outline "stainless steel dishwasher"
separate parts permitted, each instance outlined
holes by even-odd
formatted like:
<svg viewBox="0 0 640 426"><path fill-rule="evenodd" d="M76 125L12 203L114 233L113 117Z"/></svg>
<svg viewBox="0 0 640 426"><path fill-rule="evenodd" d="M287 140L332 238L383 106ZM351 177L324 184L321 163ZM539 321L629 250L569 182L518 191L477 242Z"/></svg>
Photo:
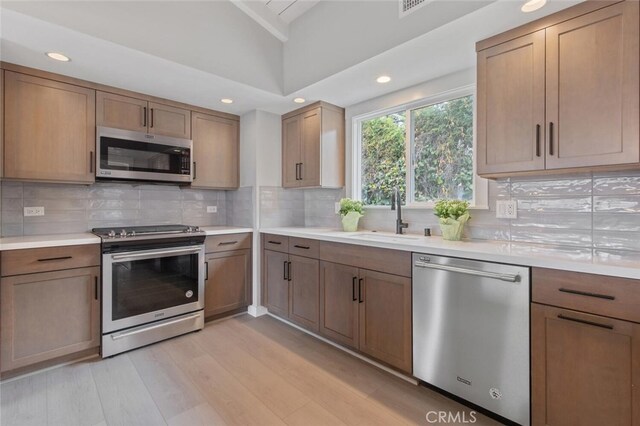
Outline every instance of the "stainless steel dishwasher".
<svg viewBox="0 0 640 426"><path fill-rule="evenodd" d="M525 267L422 254L413 254L413 372L415 377L517 423L528 426L530 422L530 368L529 335L530 269Z"/></svg>

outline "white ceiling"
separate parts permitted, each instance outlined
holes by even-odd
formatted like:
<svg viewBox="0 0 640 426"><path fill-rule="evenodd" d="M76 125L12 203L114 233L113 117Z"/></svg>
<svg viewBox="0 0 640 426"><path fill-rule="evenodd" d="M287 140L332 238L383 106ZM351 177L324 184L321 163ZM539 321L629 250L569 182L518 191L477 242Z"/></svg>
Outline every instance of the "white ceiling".
<svg viewBox="0 0 640 426"><path fill-rule="evenodd" d="M320 0L260 0L265 3L268 9L270 10L286 23L290 23L315 6Z"/></svg>
<svg viewBox="0 0 640 426"><path fill-rule="evenodd" d="M338 68L329 63L322 73L298 85L291 94L285 92L287 70L283 63L283 53L289 42L283 43L228 1L191 2L182 1L109 2L2 2L0 12L0 59L7 61L240 115L256 108L281 114L299 107L291 101L298 95L310 101L325 100L345 107L456 71L474 66L476 41L572 5L578 1L552 0L541 11L526 15L520 12L521 1L500 0L471 11L467 2L448 10L445 21L425 25L424 33L407 32L405 39L394 40L397 45L380 47L380 41L366 37L348 49L367 48L367 54L351 62L343 61ZM340 8L322 1L291 22L292 36L297 35L296 26L309 25L316 19L326 20L325 32L346 31L333 25L341 21L329 13L340 13ZM318 68L331 61L332 55L305 57L305 49L300 49L296 60L310 63ZM68 54L73 60L64 64L46 59L44 52L53 50ZM391 74L392 82L384 86L374 82L379 74ZM228 96L236 101L230 105L220 104L219 99ZM362 10L373 7L371 1L358 1ZM439 10L437 5L434 9L421 8L414 15L421 20L419 13ZM342 58L349 58L349 51L340 52ZM448 0L435 0L451 4L459 2ZM360 33L360 23L353 26ZM388 19L398 20L397 13Z"/></svg>

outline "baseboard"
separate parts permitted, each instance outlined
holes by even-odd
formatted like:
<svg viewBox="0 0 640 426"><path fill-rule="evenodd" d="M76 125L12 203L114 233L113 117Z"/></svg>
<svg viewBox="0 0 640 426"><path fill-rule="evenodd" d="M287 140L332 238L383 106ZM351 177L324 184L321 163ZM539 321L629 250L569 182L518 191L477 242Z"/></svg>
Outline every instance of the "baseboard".
<svg viewBox="0 0 640 426"><path fill-rule="evenodd" d="M250 305L247 309L248 314L254 317L257 317L262 316L268 314L268 310L264 306L260 306Z"/></svg>
<svg viewBox="0 0 640 426"><path fill-rule="evenodd" d="M345 352L382 370L414 385L418 385L419 384L418 380L403 374L356 352L348 348L338 344L324 337L314 333L287 320L267 312L268 315L292 327L304 332L309 335L330 345Z"/></svg>

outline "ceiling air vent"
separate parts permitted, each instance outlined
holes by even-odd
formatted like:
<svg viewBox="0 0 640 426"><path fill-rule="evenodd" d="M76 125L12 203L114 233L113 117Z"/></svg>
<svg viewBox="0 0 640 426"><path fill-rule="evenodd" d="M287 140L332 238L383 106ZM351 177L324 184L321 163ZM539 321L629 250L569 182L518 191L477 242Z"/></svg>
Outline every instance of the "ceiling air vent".
<svg viewBox="0 0 640 426"><path fill-rule="evenodd" d="M399 4L400 8L399 14L400 18L402 18L414 12L420 8L433 0L399 0Z"/></svg>

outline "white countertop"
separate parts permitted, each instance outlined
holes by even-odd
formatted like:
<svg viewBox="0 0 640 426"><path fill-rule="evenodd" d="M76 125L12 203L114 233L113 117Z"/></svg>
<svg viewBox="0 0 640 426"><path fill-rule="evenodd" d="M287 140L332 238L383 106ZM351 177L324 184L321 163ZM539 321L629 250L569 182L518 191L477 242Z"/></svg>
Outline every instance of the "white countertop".
<svg viewBox="0 0 640 426"><path fill-rule="evenodd" d="M85 233L65 234L28 236L8 237L0 238L0 251L40 248L62 246L68 246L90 244L101 244L101 239L90 232ZM212 235L223 235L249 232L253 232L252 228L217 226L206 226L199 228L205 232L207 236Z"/></svg>
<svg viewBox="0 0 640 426"><path fill-rule="evenodd" d="M439 237L425 237L412 234L400 236L390 233L366 231L354 232L345 232L333 229L321 228L302 228L289 227L261 229L259 232L279 235L313 239L430 254L475 259L479 260L572 271L595 274L640 279L640 262L601 258L593 255L591 251L563 247L496 241L446 241Z"/></svg>
<svg viewBox="0 0 640 426"><path fill-rule="evenodd" d="M8 237L0 238L0 251L37 248L80 245L91 244L101 244L101 239L90 232L85 233L65 234Z"/></svg>

